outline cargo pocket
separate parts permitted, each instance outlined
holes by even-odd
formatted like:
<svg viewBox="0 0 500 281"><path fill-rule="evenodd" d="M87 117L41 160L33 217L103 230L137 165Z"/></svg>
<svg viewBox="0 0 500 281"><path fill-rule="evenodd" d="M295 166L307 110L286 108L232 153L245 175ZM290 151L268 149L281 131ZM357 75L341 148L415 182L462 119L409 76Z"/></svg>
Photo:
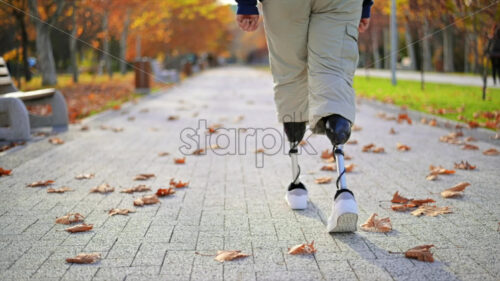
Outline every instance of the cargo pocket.
<svg viewBox="0 0 500 281"><path fill-rule="evenodd" d="M344 39L342 45L342 65L345 72L346 76L349 80L352 80L355 71L358 64L359 59L358 42L358 27L350 24L347 24L346 26Z"/></svg>

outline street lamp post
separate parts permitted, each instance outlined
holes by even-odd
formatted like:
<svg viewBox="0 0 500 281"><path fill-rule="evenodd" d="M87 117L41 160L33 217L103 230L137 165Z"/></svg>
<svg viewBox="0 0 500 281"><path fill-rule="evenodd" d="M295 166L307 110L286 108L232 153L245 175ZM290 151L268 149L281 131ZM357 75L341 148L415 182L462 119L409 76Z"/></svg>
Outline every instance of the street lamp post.
<svg viewBox="0 0 500 281"><path fill-rule="evenodd" d="M391 41L391 79L392 85L396 85L397 84L396 75L396 68L398 49L398 38L396 20L396 0L392 0L391 3L390 29Z"/></svg>

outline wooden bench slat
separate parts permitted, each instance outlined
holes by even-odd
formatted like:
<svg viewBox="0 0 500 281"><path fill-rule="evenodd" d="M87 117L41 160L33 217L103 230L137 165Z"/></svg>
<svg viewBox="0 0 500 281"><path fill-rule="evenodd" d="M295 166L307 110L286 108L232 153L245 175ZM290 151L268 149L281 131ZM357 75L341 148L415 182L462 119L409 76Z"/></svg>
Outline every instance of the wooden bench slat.
<svg viewBox="0 0 500 281"><path fill-rule="evenodd" d="M3 95L0 96L1 97L11 97L18 98L22 100L28 100L37 99L54 95L56 89L52 88L47 88L49 89L44 89L32 91L22 92L23 91L14 92Z"/></svg>
<svg viewBox="0 0 500 281"><path fill-rule="evenodd" d="M11 80L10 76L1 76L0 79L0 85L7 85L12 84L12 80Z"/></svg>

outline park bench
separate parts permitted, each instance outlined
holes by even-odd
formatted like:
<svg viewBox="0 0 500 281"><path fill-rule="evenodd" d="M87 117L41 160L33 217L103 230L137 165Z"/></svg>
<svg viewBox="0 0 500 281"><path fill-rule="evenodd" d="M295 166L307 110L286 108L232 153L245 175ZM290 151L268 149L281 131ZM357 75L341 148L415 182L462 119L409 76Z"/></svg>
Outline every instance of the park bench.
<svg viewBox="0 0 500 281"><path fill-rule="evenodd" d="M155 59L151 59L150 64L151 62L151 67L155 78L155 82L170 83L174 83L179 81L179 76L177 71L175 70L162 69L162 68L159 63Z"/></svg>
<svg viewBox="0 0 500 281"><path fill-rule="evenodd" d="M25 140L30 138L30 128L50 126L60 129L66 129L68 125L68 112L65 100L63 96L58 90L51 88L24 92L17 89L14 85L11 78L4 59L0 56L0 139L9 140ZM42 116L30 114L27 110L26 106L34 105L47 104L51 106L52 115Z"/></svg>

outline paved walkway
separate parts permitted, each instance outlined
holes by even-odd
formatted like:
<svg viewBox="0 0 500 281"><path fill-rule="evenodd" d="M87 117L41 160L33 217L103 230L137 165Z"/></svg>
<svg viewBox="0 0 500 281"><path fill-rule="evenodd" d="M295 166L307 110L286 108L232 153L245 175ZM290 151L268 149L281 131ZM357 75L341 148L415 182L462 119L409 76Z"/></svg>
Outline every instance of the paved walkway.
<svg viewBox="0 0 500 281"><path fill-rule="evenodd" d="M445 73L438 73L433 72L429 73L424 73L424 81L429 82L443 84L463 85L470 86L476 86L483 87L483 80L482 76L476 75L465 75ZM358 69L355 74L359 76L364 76L368 75L373 77L390 78L391 74L390 70L376 69ZM397 74L397 79L408 80L421 81L421 73L417 71L398 70L396 76ZM500 82L499 80L495 86L493 83L492 75L488 76L487 85L488 88L500 88Z"/></svg>
<svg viewBox="0 0 500 281"><path fill-rule="evenodd" d="M75 126L67 133L58 136L66 141L63 145L49 145L46 138L38 137L26 147L12 150L0 157L0 167L13 169L12 175L0 178L0 280L154 280L498 280L500 276L500 234L497 230L500 219L500 172L500 156L484 156L481 151L496 146L477 141L480 151L464 151L458 146L439 142L438 137L449 133L444 129L422 125L418 122L411 126L375 118L377 110L360 103L356 124L363 128L352 135L360 144L346 146L346 152L356 166L346 179L360 203L360 224L374 212L392 219L394 230L390 235L362 232L330 235L325 232L325 220L329 214L334 184L318 185L313 182L316 177L335 175L321 170L320 151L331 147L324 136L310 137L299 159L303 171L302 180L309 188L311 200L307 211L291 211L282 198L291 176L289 158L272 145L281 128L275 119L271 78L268 73L245 68L224 68L205 72L164 93L148 97L119 111L109 111L87 120L90 131L79 131L80 126ZM120 189L140 184L132 179L139 173L153 173L157 176L145 182L154 189L167 186L171 177L190 181L190 186L154 205L136 208L136 212L127 216L108 216L106 211L112 208L132 208L133 199L141 195L118 193ZM250 128L238 136L240 153L234 153L237 130L229 130L213 135L225 149L211 151L201 156L187 155L185 165L175 165L172 158L182 156L179 147L193 142L199 120L206 120L209 125L220 123L226 128ZM407 213L396 213L388 209L394 191L413 198L434 198L439 206L450 206L455 213L436 217L415 217ZM68 212L79 212L86 217L85 222L94 224L94 230L86 233L69 234L63 231L65 225L54 225L54 219ZM442 176L435 182L425 181L429 165L442 165L450 170L459 160L466 160L479 167L474 171L458 170L455 175ZM421 244L434 244L435 263L427 263L407 259L398 254L389 254L388 250L399 252ZM100 252L103 258L99 263L90 265L69 265L63 260L82 252ZM50 179L56 181L54 187L69 186L76 191L61 194L48 194L45 188L27 188L26 183ZM472 183L462 199L443 199L436 193L463 181ZM211 256L219 249L237 249L252 256L222 264ZM287 247L314 240L318 251L314 256L292 256L287 254ZM385 148L386 154L362 153L360 147L371 142ZM89 193L90 189L102 183L108 183L118 189L108 194ZM80 181L73 178L80 173L95 173L95 178ZM409 152L396 151L397 141L412 146ZM100 129L101 125L124 129L120 132ZM265 146L269 155L255 154L255 150ZM172 115L180 116L175 122L165 120ZM388 133L392 126L398 132L395 136ZM158 152L171 152L169 156L159 157ZM205 129L200 132L203 141Z"/></svg>

